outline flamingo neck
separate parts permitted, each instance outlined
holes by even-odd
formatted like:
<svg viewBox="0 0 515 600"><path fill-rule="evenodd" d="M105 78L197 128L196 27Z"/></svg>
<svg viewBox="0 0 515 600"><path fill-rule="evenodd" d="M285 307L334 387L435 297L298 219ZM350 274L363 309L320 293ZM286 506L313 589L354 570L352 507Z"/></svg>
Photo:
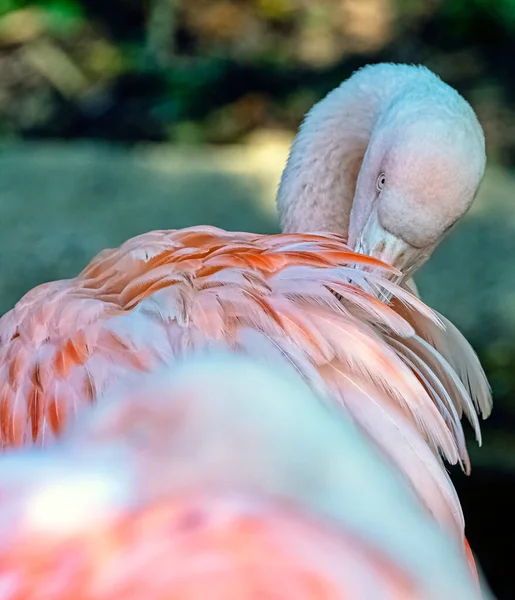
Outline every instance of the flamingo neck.
<svg viewBox="0 0 515 600"><path fill-rule="evenodd" d="M293 144L278 190L277 203L283 232L302 232L327 231L347 236L358 176L375 127L382 115L389 110L396 97L405 90L407 84L419 79L422 74L422 68L403 65L384 64L365 67L344 82L313 107L306 117Z"/></svg>

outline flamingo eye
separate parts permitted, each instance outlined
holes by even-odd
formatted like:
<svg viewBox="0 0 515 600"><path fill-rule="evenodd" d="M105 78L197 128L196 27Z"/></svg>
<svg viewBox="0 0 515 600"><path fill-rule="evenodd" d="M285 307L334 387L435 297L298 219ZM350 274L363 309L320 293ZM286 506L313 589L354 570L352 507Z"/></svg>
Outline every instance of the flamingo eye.
<svg viewBox="0 0 515 600"><path fill-rule="evenodd" d="M383 188L385 184L386 180L385 175L386 174L382 173L378 176L376 183L376 188L379 193Z"/></svg>

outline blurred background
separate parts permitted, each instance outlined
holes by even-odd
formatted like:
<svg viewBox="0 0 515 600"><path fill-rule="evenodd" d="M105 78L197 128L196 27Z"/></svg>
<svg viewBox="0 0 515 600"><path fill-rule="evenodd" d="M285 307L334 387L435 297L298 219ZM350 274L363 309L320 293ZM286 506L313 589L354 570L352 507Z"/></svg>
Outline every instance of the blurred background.
<svg viewBox="0 0 515 600"><path fill-rule="evenodd" d="M361 65L382 60L425 64L460 91L474 106L487 135L489 166L476 206L417 278L424 299L455 322L474 345L485 367L495 393L495 411L484 427L484 448L470 444L473 472L468 478L452 471L467 516L467 534L498 599L515 598L513 529L515 496L515 126L515 0L149 0L0 0L0 314L8 310L26 290L44 281L75 275L101 248L117 246L128 237L155 228L173 228L204 223L235 229L268 232L278 231L274 205L275 191L292 136L307 109Z"/></svg>

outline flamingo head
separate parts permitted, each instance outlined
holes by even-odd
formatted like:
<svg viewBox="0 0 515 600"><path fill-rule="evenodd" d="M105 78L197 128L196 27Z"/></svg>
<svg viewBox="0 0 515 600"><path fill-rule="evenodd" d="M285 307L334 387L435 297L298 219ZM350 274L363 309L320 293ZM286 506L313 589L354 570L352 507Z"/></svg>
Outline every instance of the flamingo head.
<svg viewBox="0 0 515 600"><path fill-rule="evenodd" d="M397 268L404 279L425 262L442 239L469 209L475 197L484 172L486 159L484 134L472 108L455 90L434 76L421 85L404 90L379 117L371 135L357 180L349 227L349 243L355 250L375 257Z"/></svg>

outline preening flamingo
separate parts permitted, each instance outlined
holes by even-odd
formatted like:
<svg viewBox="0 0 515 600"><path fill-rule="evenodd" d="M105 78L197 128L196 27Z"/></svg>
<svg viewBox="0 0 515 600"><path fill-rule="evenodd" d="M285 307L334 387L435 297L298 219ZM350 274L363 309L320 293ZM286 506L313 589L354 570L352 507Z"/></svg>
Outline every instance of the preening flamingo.
<svg viewBox="0 0 515 600"><path fill-rule="evenodd" d="M486 159L484 134L472 108L457 92L424 67L389 64L380 64L363 68L329 94L309 112L294 142L282 178L277 199L283 232L332 231L348 236L348 245L397 267L406 276L422 265L443 238L471 206L484 173Z"/></svg>
<svg viewBox="0 0 515 600"><path fill-rule="evenodd" d="M147 374L134 375L107 395L94 410L84 407L80 420L69 428L55 447L0 456L0 597L4 600L38 598L94 600L180 600L260 598L359 600L374 598L384 600L480 600L479 591L456 544L420 507L395 470L345 413L336 419L292 368L275 369L243 357L221 355L193 359Z"/></svg>
<svg viewBox="0 0 515 600"><path fill-rule="evenodd" d="M44 284L31 291L0 321L0 431L2 447L49 443L82 405L94 403L118 381L137 371L152 371L193 351L220 347L294 365L315 391L346 409L400 469L419 499L435 518L462 541L465 529L460 504L440 457L470 468L460 417L465 411L480 439L477 410L487 417L491 407L490 391L477 357L460 333L395 281L412 274L471 204L485 167L484 141L480 124L464 99L424 68L398 65L376 65L362 69L325 98L309 114L296 139L279 189L278 205L285 234L269 236L228 232L204 225L179 231L155 231L129 240L118 249L101 252L75 279Z"/></svg>

